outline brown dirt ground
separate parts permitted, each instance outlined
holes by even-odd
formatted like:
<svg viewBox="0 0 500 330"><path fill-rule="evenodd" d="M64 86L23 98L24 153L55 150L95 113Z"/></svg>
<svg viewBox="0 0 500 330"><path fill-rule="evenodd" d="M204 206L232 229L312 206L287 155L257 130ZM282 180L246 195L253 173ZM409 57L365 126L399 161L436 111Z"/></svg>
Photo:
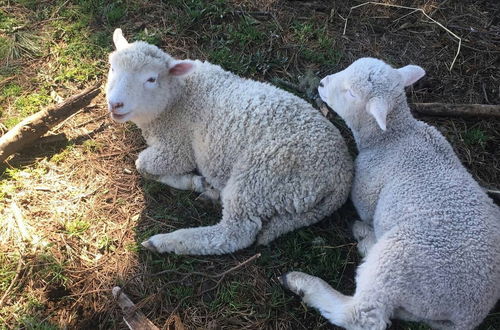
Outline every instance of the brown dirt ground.
<svg viewBox="0 0 500 330"><path fill-rule="evenodd" d="M175 228L204 225L217 220L220 210L200 205L190 193L172 191L166 188L145 195L145 184L134 170L134 160L143 143L139 132L130 125L115 125L106 115L105 101L101 95L93 106L73 117L51 134L64 132L73 143L80 145L89 139L99 143L95 150L73 154L56 164L46 159L60 152L67 142L37 144L10 160L10 166L17 167L41 162L46 167L47 175L32 182L16 200L26 219L39 219L35 227L54 234L47 238L57 259L65 260L66 276L70 278L71 286L47 286L28 276L36 265L26 250L18 286L43 295L48 307L46 314L51 322L74 329L116 328L125 329L121 314L110 295L110 288L120 283L151 320L160 326L164 326L172 313L179 314L187 329L288 329L311 328L336 329L312 311L287 313L287 307L300 310L298 299L290 299L287 304L266 315L266 306L270 300L270 287L276 287L276 276L292 267L294 263L251 263L227 275L224 280L237 280L259 290L248 290L249 308L240 307L234 313L228 305L215 310L207 307L218 289L209 278L235 266L259 252L271 254L278 244L263 249L254 247L231 255L192 258L193 267L206 275L191 275L188 267L168 276L152 276L163 269L156 265L186 263L186 258L173 256L158 257L135 249L137 242L150 231L169 231ZM403 1L410 6L420 6L435 19L462 37L462 48L453 69L448 70L457 49L457 41L445 31L423 17L406 9L369 5L353 10L349 17L346 34L342 33L349 8L362 2L324 1L233 1L232 7L249 12L268 11L284 28L296 20L323 20L336 43L332 46L342 55L334 66L323 67L301 61L284 36L281 43L291 60L284 66L253 77L268 81L275 77L294 81L309 68L321 76L344 67L360 56L370 56L382 58L395 65L418 64L426 69L428 75L407 92L411 102L477 103L500 104L500 32L499 5L497 1L445 1L440 6L438 1ZM449 140L464 164L482 185L500 188L500 121L493 120L423 117L424 121L436 126ZM337 284L347 292L352 292L355 265L359 262L345 217L353 217L352 207L346 206L343 210L317 225L314 233L334 232L346 238L339 245L345 258L344 270ZM112 242L101 250L92 244L82 244L78 237L67 237L53 220L66 212L65 208L77 209L83 216L100 219L92 230L95 240L105 234ZM202 50L188 38L167 37L161 43L165 49L180 57L207 58ZM180 284L194 289L195 298L187 298L189 303L173 299L169 293L170 286ZM500 308L496 307L483 330L500 327ZM159 221L156 213L164 205L168 205L168 221ZM481 130L486 137L477 141L469 137L471 130ZM334 121L350 140L348 130L338 121ZM408 329L405 325L395 322L391 329Z"/></svg>

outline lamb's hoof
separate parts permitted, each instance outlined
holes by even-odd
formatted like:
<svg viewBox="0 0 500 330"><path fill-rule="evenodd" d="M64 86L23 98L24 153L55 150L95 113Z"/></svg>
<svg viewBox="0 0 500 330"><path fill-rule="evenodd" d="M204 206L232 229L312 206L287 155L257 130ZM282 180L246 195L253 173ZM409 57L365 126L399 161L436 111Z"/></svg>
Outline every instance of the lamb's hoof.
<svg viewBox="0 0 500 330"><path fill-rule="evenodd" d="M278 276L278 279L281 285L286 289L297 295L302 298L304 297L304 292L291 283L290 274L293 278L294 273L297 274L296 272L288 272L280 276Z"/></svg>
<svg viewBox="0 0 500 330"><path fill-rule="evenodd" d="M352 224L352 229L353 235L356 241L359 242L366 238L368 236L372 234L373 234L373 228L365 222L357 220Z"/></svg>
<svg viewBox="0 0 500 330"><path fill-rule="evenodd" d="M141 245L148 250L152 252L158 253L158 251L151 241L149 240L147 240L143 242L142 241Z"/></svg>
<svg viewBox="0 0 500 330"><path fill-rule="evenodd" d="M211 188L200 194L195 200L199 201L205 205L214 206L220 205L220 196L219 192L215 189Z"/></svg>
<svg viewBox="0 0 500 330"><path fill-rule="evenodd" d="M144 179L149 180L155 181L159 181L159 180L161 176L157 175L155 175L148 173L144 171L138 171Z"/></svg>
<svg viewBox="0 0 500 330"><path fill-rule="evenodd" d="M290 273L286 272L288 273L285 273L280 276L278 276L278 280L283 287L287 289L289 289L289 283L288 285L287 275Z"/></svg>

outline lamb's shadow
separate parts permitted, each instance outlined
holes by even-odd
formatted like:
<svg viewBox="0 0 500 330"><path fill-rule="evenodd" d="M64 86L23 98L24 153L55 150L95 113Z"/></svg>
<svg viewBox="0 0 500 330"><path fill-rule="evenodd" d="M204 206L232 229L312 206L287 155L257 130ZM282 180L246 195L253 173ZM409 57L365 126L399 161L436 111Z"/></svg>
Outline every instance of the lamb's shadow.
<svg viewBox="0 0 500 330"><path fill-rule="evenodd" d="M136 246L142 274L132 283L124 279L126 286L124 290L156 324L163 324L173 311L179 314L190 327L203 327L212 321L223 327L225 320L220 314L234 315L232 321L226 326L234 326L235 322L241 326L248 326L253 323L271 325L273 321L263 315L271 315L284 320L291 318L290 309L299 314L303 309L302 305L280 286L277 277L290 270L302 270L321 277L341 287L344 292L352 293L354 289L354 272L359 260L350 231L351 221L357 216L350 202L333 214L315 225L297 230L277 239L268 246L252 246L234 253L220 256L182 256L171 254L157 254L146 250L139 244L154 234L170 232L181 228L207 226L220 222L222 206L200 201L196 193L176 190L154 181L141 179L141 185L146 203L135 227ZM317 313L307 313L305 324L324 324L324 320ZM240 265L257 254L261 255L247 264ZM250 309L256 314L252 317L243 317ZM196 323L201 315L205 315L205 323ZM220 274L232 270L221 278Z"/></svg>
<svg viewBox="0 0 500 330"><path fill-rule="evenodd" d="M138 252L142 270L141 281L127 286L126 290L129 295L139 302L142 309L157 324L163 324L172 312L178 313L187 325L202 327L212 322L222 326L224 321L218 318L222 312L232 315L232 322L242 326L250 323L263 324L270 321L261 315L272 315L276 319L285 320L295 313L302 313L300 324L315 325L332 329L340 329L332 325L326 325L325 320L317 313L310 311L304 314L300 300L280 287L276 277L287 271L300 270L319 276L344 293L351 294L355 291L355 271L361 261L351 231L352 220L357 218L357 214L350 200L332 215L312 226L296 230L277 239L268 246L252 246L232 254L220 256L181 256L170 254L156 254L142 248L139 244L153 234L169 232L182 228L204 226L218 223L222 208L199 201L196 193L175 190L156 182L142 179L142 186L146 203L135 229ZM212 280L226 270L237 266L257 253L261 254L260 258L247 265L228 274L220 284ZM500 304L498 305L484 323L490 324L499 319ZM390 330L407 329L410 323L394 320ZM244 314L249 305L260 318L238 317ZM204 314L204 321L198 320Z"/></svg>

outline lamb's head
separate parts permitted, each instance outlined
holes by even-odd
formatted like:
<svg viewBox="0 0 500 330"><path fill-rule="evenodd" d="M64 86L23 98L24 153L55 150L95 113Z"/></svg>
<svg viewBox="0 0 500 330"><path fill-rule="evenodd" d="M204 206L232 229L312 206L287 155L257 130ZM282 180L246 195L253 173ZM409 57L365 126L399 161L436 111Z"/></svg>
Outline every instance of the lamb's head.
<svg viewBox="0 0 500 330"><path fill-rule="evenodd" d="M178 61L155 46L140 41L132 43L128 43L122 34L121 29L115 29L113 39L117 50L109 55L110 66L106 90L108 107L112 119L118 122L124 122L130 120L136 123L147 123L154 119L163 111L167 110L177 102L183 93L184 80L194 68L194 61Z"/></svg>
<svg viewBox="0 0 500 330"><path fill-rule="evenodd" d="M395 103L404 98L404 87L412 84L425 75L425 71L421 67L414 65L408 65L399 69L395 69L381 60L370 58L362 58L357 60L344 70L326 77L321 80L318 90L321 98L337 113L344 119L349 126L353 129L376 122L381 130L386 130L386 117L393 110Z"/></svg>

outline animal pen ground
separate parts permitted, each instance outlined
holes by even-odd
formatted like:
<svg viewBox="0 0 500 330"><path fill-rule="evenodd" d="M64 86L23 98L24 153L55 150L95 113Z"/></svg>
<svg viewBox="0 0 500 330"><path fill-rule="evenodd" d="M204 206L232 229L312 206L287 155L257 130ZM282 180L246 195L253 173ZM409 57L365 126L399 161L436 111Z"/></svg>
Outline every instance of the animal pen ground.
<svg viewBox="0 0 500 330"><path fill-rule="evenodd" d="M360 260L349 227L356 214L350 204L316 225L287 234L267 247L254 246L230 255L197 257L153 254L141 247L139 243L153 234L218 222L220 207L203 204L194 193L174 190L155 182L142 179L134 169L134 159L145 144L136 126L111 123L102 94L89 106L50 131L48 135L7 161L0 179L0 328L53 329L125 329L121 311L111 296L111 288L118 284L156 326L173 329L222 329L335 329L326 320L280 287L276 276L290 270L300 270L321 277L344 293L354 292L354 271ZM361 56L379 57L394 65L419 64L428 74L408 91L409 101L466 104L500 104L500 4L496 1L402 1L397 4L418 8L461 38L461 48L451 71L459 40L416 10L392 6L369 4L350 10L363 2L326 1L238 0L106 1L102 0L48 1L0 1L0 90L1 128L4 132L28 115L79 92L83 88L105 80L108 54L112 49L112 31L120 26L131 39L151 42L179 58L194 58L210 61L243 76L272 83L308 98L311 73L320 77L342 69ZM483 187L500 188L500 121L492 119L452 117L420 117L438 128L450 141L461 160ZM492 311L479 329L500 329L500 306ZM332 119L355 151L348 128L334 115ZM390 329L427 329L419 324L394 322Z"/></svg>

